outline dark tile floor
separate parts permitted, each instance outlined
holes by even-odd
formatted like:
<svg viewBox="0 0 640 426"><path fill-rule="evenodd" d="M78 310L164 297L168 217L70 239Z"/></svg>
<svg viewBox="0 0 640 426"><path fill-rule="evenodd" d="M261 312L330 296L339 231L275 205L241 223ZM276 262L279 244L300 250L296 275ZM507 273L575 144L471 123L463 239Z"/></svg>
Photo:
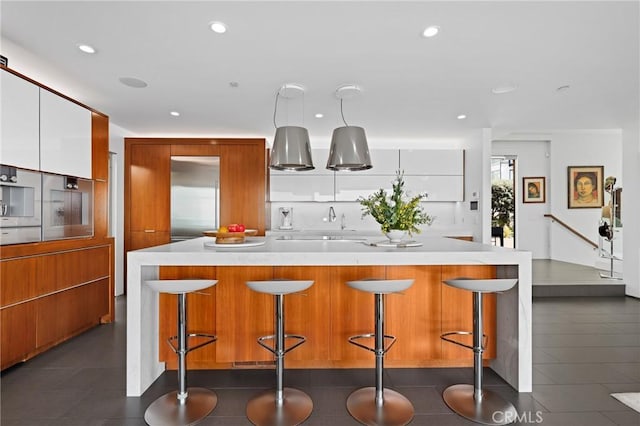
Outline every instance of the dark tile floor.
<svg viewBox="0 0 640 426"><path fill-rule="evenodd" d="M533 304L534 389L532 393L517 393L490 370L485 368L485 384L515 404L523 424L599 426L621 425L640 426L640 415L611 397L610 392L631 391L640 392L640 300L623 297L608 298L590 297L586 298L537 298ZM100 326L25 363L3 372L0 381L2 426L122 426L145 425L142 417L147 406L158 396L176 387L176 372L167 372L140 398L125 398L125 347L124 298L117 298L118 319L114 324ZM463 369L393 369L385 372L386 385L400 391L413 402L416 412L412 425L463 425L472 424L451 412L441 399L441 392L448 384L472 381L472 370ZM373 382L372 370L293 370L286 372L286 384L308 391L314 402L314 412L305 425L356 425L345 410L345 399L351 391L360 386L371 386ZM219 395L218 407L202 425L246 425L245 404L250 397L273 384L273 370L191 371L189 385L212 387Z"/></svg>

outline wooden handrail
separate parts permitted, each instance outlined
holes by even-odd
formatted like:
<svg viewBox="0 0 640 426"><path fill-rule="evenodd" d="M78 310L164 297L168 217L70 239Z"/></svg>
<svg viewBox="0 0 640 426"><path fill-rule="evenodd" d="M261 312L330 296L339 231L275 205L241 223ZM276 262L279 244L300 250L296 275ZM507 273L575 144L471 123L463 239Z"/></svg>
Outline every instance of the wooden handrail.
<svg viewBox="0 0 640 426"><path fill-rule="evenodd" d="M557 222L571 232L595 248L599 248L598 244L590 240L586 237L568 225L564 222L553 215L551 214L544 214L544 217L547 217Z"/></svg>

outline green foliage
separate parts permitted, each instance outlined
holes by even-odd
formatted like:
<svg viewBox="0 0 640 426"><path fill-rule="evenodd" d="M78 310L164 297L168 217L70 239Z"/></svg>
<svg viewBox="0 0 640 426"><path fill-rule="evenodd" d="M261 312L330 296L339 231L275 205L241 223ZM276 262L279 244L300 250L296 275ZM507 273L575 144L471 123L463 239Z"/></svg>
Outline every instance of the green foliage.
<svg viewBox="0 0 640 426"><path fill-rule="evenodd" d="M515 207L514 193L513 188L513 183L508 180L500 180L502 181L497 181L492 184L492 226L497 226L504 227L511 224Z"/></svg>
<svg viewBox="0 0 640 426"><path fill-rule="evenodd" d="M362 207L362 216L371 215L381 226L382 232L388 232L391 230L399 230L408 231L409 234L422 232L416 226L423 224L431 225L434 219L433 217L424 212L420 203L422 199L427 198L427 194L419 194L407 200L404 188L403 172L397 170L396 178L393 182L392 194L388 196L385 190L381 189L366 198L360 196L358 199Z"/></svg>

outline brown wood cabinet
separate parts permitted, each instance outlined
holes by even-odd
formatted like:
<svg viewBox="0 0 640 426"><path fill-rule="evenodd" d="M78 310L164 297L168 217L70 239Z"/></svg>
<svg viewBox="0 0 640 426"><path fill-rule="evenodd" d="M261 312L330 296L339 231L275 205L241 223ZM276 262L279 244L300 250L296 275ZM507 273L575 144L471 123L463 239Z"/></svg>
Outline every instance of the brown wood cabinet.
<svg viewBox="0 0 640 426"><path fill-rule="evenodd" d="M0 263L2 278L0 282L0 299L2 355L0 365L2 369L24 360L101 322L111 320L112 306L112 297L111 293L113 242L112 244L53 253L25 258L3 259Z"/></svg>
<svg viewBox="0 0 640 426"><path fill-rule="evenodd" d="M0 366L2 369L27 359L28 355L34 351L36 347L36 308L35 303L25 303L8 307L0 310L1 329Z"/></svg>
<svg viewBox="0 0 640 426"><path fill-rule="evenodd" d="M102 316L108 314L108 292L109 288L108 277L98 281L39 298L36 302L36 313L37 321L36 326L37 334L36 347L41 348L47 347L67 339L69 335L74 335L100 323Z"/></svg>
<svg viewBox="0 0 640 426"><path fill-rule="evenodd" d="M140 145L130 145L130 151L125 153L129 164L127 168L129 172L128 205L129 231L133 232L160 233L170 231L170 186L171 172L170 167L171 147L167 145L152 145L148 144Z"/></svg>

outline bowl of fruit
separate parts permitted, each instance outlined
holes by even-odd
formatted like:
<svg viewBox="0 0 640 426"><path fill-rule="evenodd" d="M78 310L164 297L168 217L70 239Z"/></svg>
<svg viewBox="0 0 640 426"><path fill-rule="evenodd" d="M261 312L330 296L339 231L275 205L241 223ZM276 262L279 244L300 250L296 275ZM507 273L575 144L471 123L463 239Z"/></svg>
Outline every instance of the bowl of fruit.
<svg viewBox="0 0 640 426"><path fill-rule="evenodd" d="M226 226L220 226L217 230L204 232L204 236L216 237L216 244L238 244L244 242L246 236L257 235L257 230L253 229L246 229L245 225L233 223Z"/></svg>

